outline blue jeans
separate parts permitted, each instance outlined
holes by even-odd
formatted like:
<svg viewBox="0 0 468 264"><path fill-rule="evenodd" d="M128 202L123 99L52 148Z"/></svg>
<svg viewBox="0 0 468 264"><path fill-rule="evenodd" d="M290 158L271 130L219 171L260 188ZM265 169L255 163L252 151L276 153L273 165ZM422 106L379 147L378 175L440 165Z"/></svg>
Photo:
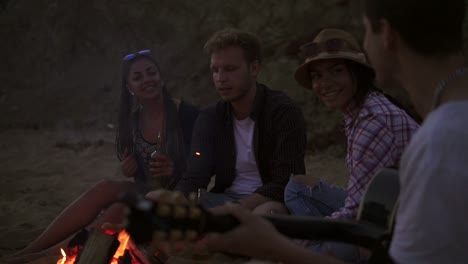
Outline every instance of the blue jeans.
<svg viewBox="0 0 468 264"><path fill-rule="evenodd" d="M312 216L323 217L330 215L344 206L344 202L347 196L347 192L342 188L328 183L322 180L316 186L308 186L295 182L292 175L285 189L285 204L292 215ZM322 241L312 241L305 246L315 252L326 254L331 254L344 261L354 263L360 263L361 261L359 251L357 247L352 245L342 243Z"/></svg>
<svg viewBox="0 0 468 264"><path fill-rule="evenodd" d="M224 205L225 203L230 202L235 202L241 199L246 196L248 196L246 194L242 194L228 193L230 192L224 193L220 193L204 192L204 193L200 195L200 204L205 208L211 208Z"/></svg>

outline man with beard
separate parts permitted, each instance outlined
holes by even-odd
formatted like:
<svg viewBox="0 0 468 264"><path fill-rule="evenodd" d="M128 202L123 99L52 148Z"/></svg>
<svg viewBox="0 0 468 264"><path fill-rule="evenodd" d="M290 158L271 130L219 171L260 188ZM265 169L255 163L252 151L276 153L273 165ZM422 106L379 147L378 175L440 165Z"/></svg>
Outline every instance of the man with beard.
<svg viewBox="0 0 468 264"><path fill-rule="evenodd" d="M221 100L201 111L194 128L191 152L186 171L176 189L186 193L195 192L199 189L206 189L212 176L216 176L213 188L208 192L201 194L200 201L203 206L210 208L221 206L227 202L235 202L250 210L256 209L258 213L279 212L287 212L283 205L284 189L291 174L305 174L304 156L306 143L305 122L301 111L285 93L273 90L256 81L261 68L260 45L259 41L253 34L233 29L226 29L215 33L205 44L205 49L211 56L210 66L214 85Z"/></svg>

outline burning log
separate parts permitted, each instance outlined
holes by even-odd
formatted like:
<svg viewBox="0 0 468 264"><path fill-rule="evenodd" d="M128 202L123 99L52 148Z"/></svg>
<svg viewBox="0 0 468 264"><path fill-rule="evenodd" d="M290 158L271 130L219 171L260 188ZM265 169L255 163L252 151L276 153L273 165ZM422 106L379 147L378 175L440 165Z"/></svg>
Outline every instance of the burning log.
<svg viewBox="0 0 468 264"><path fill-rule="evenodd" d="M108 264L112 258L119 245L120 244L115 235L111 235L107 234L100 230L95 229L92 230L86 243L83 249L80 253L76 262L78 264L87 264L91 263L102 264Z"/></svg>
<svg viewBox="0 0 468 264"><path fill-rule="evenodd" d="M93 229L93 231L84 230L77 234L70 242L66 250L62 250L62 258L55 263L60 264L82 264L86 263L107 264L146 264L162 263L166 262L155 254L151 254L144 249L137 246L132 242L128 233L124 230L114 234L108 230L97 229Z"/></svg>
<svg viewBox="0 0 468 264"><path fill-rule="evenodd" d="M76 235L69 243L66 250L62 250L62 257L56 264L150 264L165 263L168 257L157 249L153 247L149 243L141 244L135 244L133 240L120 223L124 222L125 212L126 208L124 204L114 204L106 210L104 215L99 219L100 223L95 225L96 227L90 231L84 230ZM150 235L152 230L148 230Z"/></svg>

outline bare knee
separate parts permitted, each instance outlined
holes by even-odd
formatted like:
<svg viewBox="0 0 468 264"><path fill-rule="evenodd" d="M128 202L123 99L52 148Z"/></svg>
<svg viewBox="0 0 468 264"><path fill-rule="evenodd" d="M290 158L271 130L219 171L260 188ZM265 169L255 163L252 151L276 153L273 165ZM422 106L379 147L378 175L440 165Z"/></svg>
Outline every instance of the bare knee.
<svg viewBox="0 0 468 264"><path fill-rule="evenodd" d="M287 209L284 204L279 202L273 201L269 201L254 208L253 213L257 215L261 215L280 214L287 214L289 213Z"/></svg>
<svg viewBox="0 0 468 264"><path fill-rule="evenodd" d="M122 225L125 221L126 215L126 205L121 203L114 203L108 207L96 221L95 224L98 228L103 228L103 224L105 223L111 226L113 226L114 227L110 229L118 228L117 227ZM119 230L114 230L117 231Z"/></svg>
<svg viewBox="0 0 468 264"><path fill-rule="evenodd" d="M121 192L130 191L135 183L127 181L104 180L100 180L100 181L90 188L89 191L92 192L103 194L110 193L108 194L113 194L117 195L123 193Z"/></svg>
<svg viewBox="0 0 468 264"><path fill-rule="evenodd" d="M105 180L101 180L90 188L84 195L86 198L94 200L98 204L102 206L106 206L111 203L118 201L125 192L129 191L133 188L134 184L132 182L124 181Z"/></svg>

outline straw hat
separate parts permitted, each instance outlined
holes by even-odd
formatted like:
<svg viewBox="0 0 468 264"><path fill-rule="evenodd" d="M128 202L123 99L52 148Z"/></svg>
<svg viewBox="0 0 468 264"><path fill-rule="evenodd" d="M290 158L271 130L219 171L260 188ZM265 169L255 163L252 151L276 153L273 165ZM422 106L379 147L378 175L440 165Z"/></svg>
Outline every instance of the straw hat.
<svg viewBox="0 0 468 264"><path fill-rule="evenodd" d="M312 89L309 69L309 65L313 62L325 59L347 59L358 63L371 71L371 74L374 75L374 72L371 66L367 63L366 57L356 39L349 33L345 31L337 29L324 29L316 36L314 40L301 46L301 50L305 53L306 57L305 62L297 68L294 77L298 83L307 89Z"/></svg>

